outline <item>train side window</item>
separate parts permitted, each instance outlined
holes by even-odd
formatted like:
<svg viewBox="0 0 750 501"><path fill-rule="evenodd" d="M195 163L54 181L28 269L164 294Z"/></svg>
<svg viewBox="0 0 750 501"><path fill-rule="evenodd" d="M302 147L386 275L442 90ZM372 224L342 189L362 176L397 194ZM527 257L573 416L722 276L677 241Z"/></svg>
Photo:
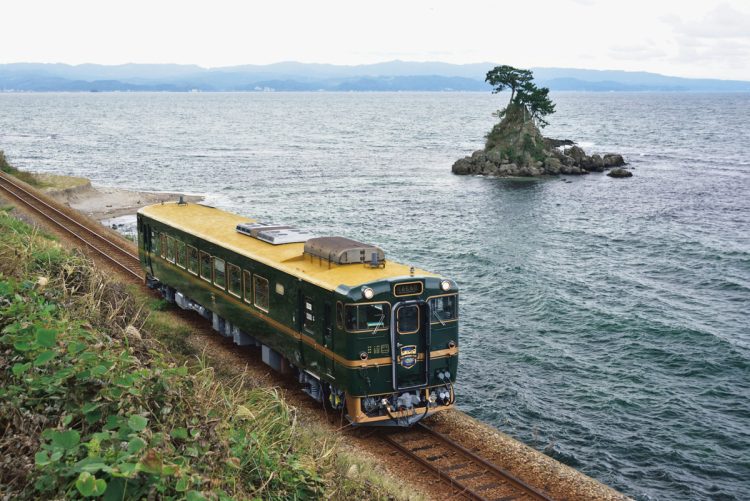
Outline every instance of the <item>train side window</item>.
<svg viewBox="0 0 750 501"><path fill-rule="evenodd" d="M313 303L312 299L308 297L304 297L304 310L303 327L307 330L311 332L313 331L315 323L315 319Z"/></svg>
<svg viewBox="0 0 750 501"><path fill-rule="evenodd" d="M429 305L431 313L431 323L441 323L446 321L455 320L458 318L458 299L456 294L432 298L429 301Z"/></svg>
<svg viewBox="0 0 750 501"><path fill-rule="evenodd" d="M345 327L347 331L356 332L371 332L388 329L390 317L390 306L386 303L372 303L374 304L355 305L346 305L345 310Z"/></svg>
<svg viewBox="0 0 750 501"><path fill-rule="evenodd" d="M188 263L188 270L192 273L197 275L199 268L199 255L198 251L195 247L187 245Z"/></svg>
<svg viewBox="0 0 750 501"><path fill-rule="evenodd" d="M337 302L336 311L336 324L338 329L341 330L344 328L344 308L342 303L341 302Z"/></svg>
<svg viewBox="0 0 750 501"><path fill-rule="evenodd" d="M160 237L160 255L162 258L166 258L167 240L167 238L165 234L161 234Z"/></svg>
<svg viewBox="0 0 750 501"><path fill-rule="evenodd" d="M160 250L160 237L159 233L153 230L152 231L152 235L151 239L152 245L152 252L156 255L158 255Z"/></svg>
<svg viewBox="0 0 750 501"><path fill-rule="evenodd" d="M186 245L183 241L176 240L176 244L177 248L176 251L176 264L184 269L186 266Z"/></svg>
<svg viewBox="0 0 750 501"><path fill-rule="evenodd" d="M243 270L244 300L248 303L252 303L252 277L251 272L247 271L248 270Z"/></svg>
<svg viewBox="0 0 750 501"><path fill-rule="evenodd" d="M167 260L173 263L175 262L175 241L173 237L167 237Z"/></svg>
<svg viewBox="0 0 750 501"><path fill-rule="evenodd" d="M211 268L212 264L210 254L200 251L200 277L210 282L212 278L212 272Z"/></svg>
<svg viewBox="0 0 750 501"><path fill-rule="evenodd" d="M255 274L253 277L254 299L254 305L258 308L268 313L269 305L269 284L268 280Z"/></svg>
<svg viewBox="0 0 750 501"><path fill-rule="evenodd" d="M238 266L227 263L228 281L228 291L235 296L240 297L242 290L242 277L240 268Z"/></svg>
<svg viewBox="0 0 750 501"><path fill-rule="evenodd" d="M214 284L218 287L224 289L226 288L226 275L225 262L222 258L214 257L213 260Z"/></svg>

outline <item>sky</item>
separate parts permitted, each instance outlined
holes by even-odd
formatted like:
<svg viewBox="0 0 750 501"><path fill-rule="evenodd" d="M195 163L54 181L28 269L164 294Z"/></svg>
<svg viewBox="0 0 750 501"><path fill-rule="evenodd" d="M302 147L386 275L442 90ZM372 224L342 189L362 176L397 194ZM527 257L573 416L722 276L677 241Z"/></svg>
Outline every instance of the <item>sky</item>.
<svg viewBox="0 0 750 501"><path fill-rule="evenodd" d="M563 67L648 71L677 76L750 80L750 0L616 0L527 0L515 2L464 0L380 0L376 1L338 0L193 1L153 0L110 1L106 0L3 0L0 36L0 63L23 62L59 62L72 64L177 63L214 67L292 61L343 64L364 64L394 60L508 64L520 67Z"/></svg>

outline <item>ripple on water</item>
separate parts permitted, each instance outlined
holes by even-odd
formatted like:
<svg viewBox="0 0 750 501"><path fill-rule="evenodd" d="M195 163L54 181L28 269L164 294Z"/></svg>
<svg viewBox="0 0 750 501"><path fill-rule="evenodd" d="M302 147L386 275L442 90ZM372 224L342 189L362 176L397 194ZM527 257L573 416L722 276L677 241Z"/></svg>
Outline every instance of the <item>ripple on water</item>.
<svg viewBox="0 0 750 501"><path fill-rule="evenodd" d="M558 110L546 132L550 137L577 138L593 153L621 152L636 175L623 183L598 174L554 180L525 180L451 176L450 165L458 157L480 147L493 119L487 111L497 108L496 96L458 93L412 94L94 94L0 94L0 146L17 167L90 177L95 184L158 191L205 193L210 204L261 219L299 225L323 234L338 234L382 244L390 258L450 275L461 285L461 358L457 388L461 408L547 453L639 499L750 499L750 328L750 166L744 146L750 143L750 94L554 94Z"/></svg>

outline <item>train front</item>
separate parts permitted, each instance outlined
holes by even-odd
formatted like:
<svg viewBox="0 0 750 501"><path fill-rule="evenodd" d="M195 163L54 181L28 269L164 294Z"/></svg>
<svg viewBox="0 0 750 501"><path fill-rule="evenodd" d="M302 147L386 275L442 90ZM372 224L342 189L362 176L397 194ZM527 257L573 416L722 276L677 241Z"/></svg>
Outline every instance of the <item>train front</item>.
<svg viewBox="0 0 750 501"><path fill-rule="evenodd" d="M356 424L410 426L428 415L452 407L455 399L454 389L458 360L458 289L455 282L444 278L428 276L383 280L344 290L337 290L337 325L346 339L347 359L359 361L358 367L349 371L347 385L347 413L350 420Z"/></svg>

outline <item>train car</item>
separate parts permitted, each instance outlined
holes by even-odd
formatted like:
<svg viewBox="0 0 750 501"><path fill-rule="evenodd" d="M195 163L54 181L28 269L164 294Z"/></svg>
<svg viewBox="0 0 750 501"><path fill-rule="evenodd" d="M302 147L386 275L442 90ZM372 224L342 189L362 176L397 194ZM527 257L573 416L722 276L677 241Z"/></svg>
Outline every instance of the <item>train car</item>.
<svg viewBox="0 0 750 501"><path fill-rule="evenodd" d="M222 336L232 337L237 346L259 346L263 361L280 372L295 371L304 391L315 399L341 411L353 425L386 425L409 426L432 413L453 407L458 355L458 289L454 281L425 271L386 260L382 248L341 237L319 237L309 232L283 225L264 223L201 204L174 202L148 206L137 211L139 257L150 287L159 289L168 300L204 316Z"/></svg>

